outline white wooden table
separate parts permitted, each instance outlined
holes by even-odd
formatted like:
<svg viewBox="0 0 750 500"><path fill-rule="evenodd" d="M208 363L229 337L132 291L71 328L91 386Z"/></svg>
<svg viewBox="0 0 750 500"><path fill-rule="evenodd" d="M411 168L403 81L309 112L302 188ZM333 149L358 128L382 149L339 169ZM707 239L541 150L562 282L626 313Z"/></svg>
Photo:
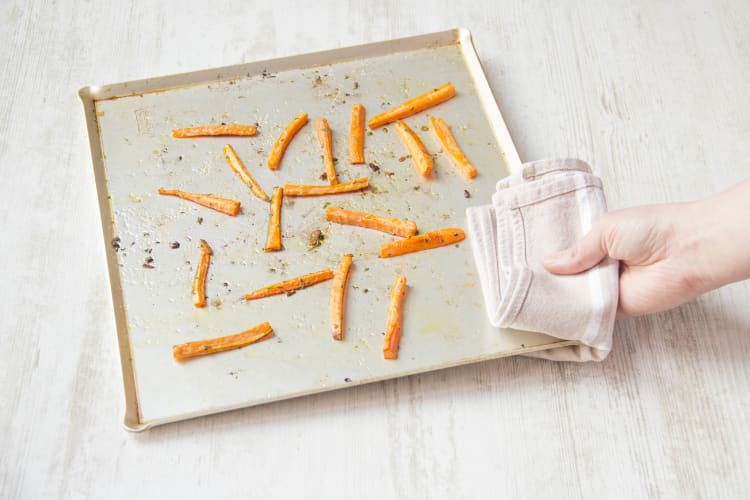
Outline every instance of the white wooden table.
<svg viewBox="0 0 750 500"><path fill-rule="evenodd" d="M698 198L750 176L750 7L749 2L554 1L493 1L412 3L386 0L358 4L321 0L306 8L289 1L157 2L4 0L0 5L0 221L0 498L657 498L737 498L750 496L750 284L735 284L673 311L617 324L613 354L602 364L560 364L523 358L505 359L218 415L130 434L120 428L123 406L113 321L94 187L82 113L76 94L78 87L238 63L458 27L470 29L521 156L526 160L565 155L588 159L604 179L611 207Z"/></svg>

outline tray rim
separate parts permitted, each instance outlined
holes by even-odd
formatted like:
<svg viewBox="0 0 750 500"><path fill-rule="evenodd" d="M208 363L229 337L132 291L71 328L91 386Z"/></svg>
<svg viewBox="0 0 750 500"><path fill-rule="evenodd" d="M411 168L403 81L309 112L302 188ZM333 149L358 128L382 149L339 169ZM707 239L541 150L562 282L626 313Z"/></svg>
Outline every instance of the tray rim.
<svg viewBox="0 0 750 500"><path fill-rule="evenodd" d="M458 44L471 73L484 77L472 80L486 112L498 145L510 171L520 168L521 161L501 112L497 99L492 91L468 29L456 28L447 30L338 48L252 62L114 83L81 87L78 91L85 115L101 221L118 345L125 400L125 413L122 426L128 431L138 432L163 424L290 399L304 395L341 389L343 387L325 387L313 392L287 394L258 403L229 405L223 408L195 412L162 419L143 421L140 414L118 264L115 253L108 250L115 238L111 205L109 199L101 141L101 132L96 109L96 102L107 100L161 92L212 81L223 82L293 69L304 69L399 52ZM549 344L480 356L469 361L462 360L442 365L438 368L418 369L401 373L396 376L387 375L347 384L349 387L398 378L542 350L579 344L574 341L561 340Z"/></svg>

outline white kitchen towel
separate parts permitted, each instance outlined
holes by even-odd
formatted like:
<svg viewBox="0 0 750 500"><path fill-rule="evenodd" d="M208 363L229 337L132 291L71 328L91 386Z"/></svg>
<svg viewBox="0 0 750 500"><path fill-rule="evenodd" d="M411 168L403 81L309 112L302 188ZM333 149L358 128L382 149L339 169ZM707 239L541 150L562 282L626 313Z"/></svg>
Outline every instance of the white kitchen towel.
<svg viewBox="0 0 750 500"><path fill-rule="evenodd" d="M591 229L595 221L606 209L601 181L584 161L572 159L540 161L524 164L519 171L499 181L491 204L467 209L469 234L490 322L497 327L540 332L562 339L578 341L576 345L536 352L528 355L563 361L584 361L604 359L611 349L611 342L618 297L618 262L608 259L588 271L574 275L554 275L545 270L542 264L543 259L574 244Z"/></svg>

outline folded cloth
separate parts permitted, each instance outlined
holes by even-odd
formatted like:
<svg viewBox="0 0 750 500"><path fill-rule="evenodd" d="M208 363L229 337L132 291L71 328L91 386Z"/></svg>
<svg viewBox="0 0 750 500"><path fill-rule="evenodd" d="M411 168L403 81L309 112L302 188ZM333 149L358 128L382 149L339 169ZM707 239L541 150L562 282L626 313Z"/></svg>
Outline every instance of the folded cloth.
<svg viewBox="0 0 750 500"><path fill-rule="evenodd" d="M542 160L525 164L519 171L499 181L490 205L468 208L467 213L469 234L489 320L493 326L544 333L561 339L578 341L576 345L534 352L527 355L561 361L603 360L611 349L611 342L618 299L618 262L608 258L588 271L574 275L554 275L545 270L542 263L543 259L572 245L590 231L594 221L607 210L601 180L591 173L590 167L580 159Z"/></svg>

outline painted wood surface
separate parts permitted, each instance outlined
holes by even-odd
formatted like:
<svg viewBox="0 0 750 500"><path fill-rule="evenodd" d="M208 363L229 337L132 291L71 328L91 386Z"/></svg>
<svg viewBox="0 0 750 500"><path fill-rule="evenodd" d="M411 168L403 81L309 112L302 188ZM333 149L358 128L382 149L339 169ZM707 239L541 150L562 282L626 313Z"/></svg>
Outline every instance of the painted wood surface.
<svg viewBox="0 0 750 500"><path fill-rule="evenodd" d="M339 2L323 0L303 6L291 1L155 2L4 0L0 5L0 265L0 498L736 498L750 496L750 284L739 283L714 292L676 310L617 323L613 354L603 364L560 364L524 358L504 359L174 424L135 435L121 430L123 403L109 291L83 115L76 94L78 87L213 67L459 27L469 28L523 160L573 155L588 160L603 178L611 207L694 199L729 186L750 174L750 2L688 2L612 1Z"/></svg>

